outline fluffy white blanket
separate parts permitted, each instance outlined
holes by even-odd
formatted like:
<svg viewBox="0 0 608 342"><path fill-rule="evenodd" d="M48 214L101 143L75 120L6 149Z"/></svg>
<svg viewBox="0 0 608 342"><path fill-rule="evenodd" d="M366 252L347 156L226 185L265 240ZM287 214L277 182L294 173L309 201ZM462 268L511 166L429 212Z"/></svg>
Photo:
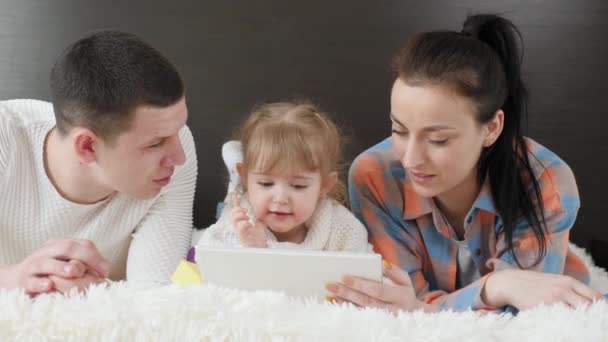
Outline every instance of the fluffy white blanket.
<svg viewBox="0 0 608 342"><path fill-rule="evenodd" d="M184 289L174 286L152 288L121 281L108 287L94 287L84 295L42 295L32 300L20 291L0 291L0 340L66 341L207 341L460 341L608 341L608 303L598 302L589 307L573 310L561 305L547 306L521 312L516 316L509 315L443 312L435 314L405 313L395 316L379 310L357 308L347 305L342 306L290 298L278 293L268 292L246 292L219 288L212 286L194 286ZM604 293L608 293L608 274L600 268L590 266L592 274L592 286ZM591 266L591 260L582 250L577 250Z"/></svg>

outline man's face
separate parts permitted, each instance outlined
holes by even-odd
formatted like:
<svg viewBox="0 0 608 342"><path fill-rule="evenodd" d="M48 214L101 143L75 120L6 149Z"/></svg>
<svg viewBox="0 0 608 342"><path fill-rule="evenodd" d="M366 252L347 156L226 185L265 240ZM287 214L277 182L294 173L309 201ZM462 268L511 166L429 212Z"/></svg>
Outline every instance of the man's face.
<svg viewBox="0 0 608 342"><path fill-rule="evenodd" d="M126 194L138 199L150 199L159 194L160 190L170 182L176 166L181 165L185 162L185 155L179 137L179 130L185 126L188 114L185 97L173 105L166 107L141 106L136 108L130 128L116 137L112 144L107 144L101 141L95 149L98 179L106 186L112 190Z"/></svg>

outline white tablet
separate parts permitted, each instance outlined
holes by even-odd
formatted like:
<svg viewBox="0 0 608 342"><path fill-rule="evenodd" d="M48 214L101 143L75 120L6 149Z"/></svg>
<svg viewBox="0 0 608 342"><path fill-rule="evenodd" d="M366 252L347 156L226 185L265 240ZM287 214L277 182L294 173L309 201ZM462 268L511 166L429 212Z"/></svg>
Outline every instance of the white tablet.
<svg viewBox="0 0 608 342"><path fill-rule="evenodd" d="M247 290L274 290L283 292L291 296L324 298L329 294L324 285L330 282L340 282L342 275L353 275L377 281L382 281L381 255L370 253L332 252L293 249L223 248L215 248L196 246L195 261L199 266L203 283L210 283L225 287Z"/></svg>

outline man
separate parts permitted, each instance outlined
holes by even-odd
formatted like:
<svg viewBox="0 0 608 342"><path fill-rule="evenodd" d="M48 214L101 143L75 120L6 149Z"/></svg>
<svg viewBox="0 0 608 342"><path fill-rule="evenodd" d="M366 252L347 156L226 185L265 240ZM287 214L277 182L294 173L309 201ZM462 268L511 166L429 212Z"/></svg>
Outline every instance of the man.
<svg viewBox="0 0 608 342"><path fill-rule="evenodd" d="M193 138L185 124L188 116L183 83L175 67L156 50L135 36L115 31L105 31L90 35L70 45L58 59L51 72L52 106L45 102L29 100L0 101L0 258L0 288L22 288L31 295L54 291L66 292L73 287L83 288L92 283L102 282L106 277L165 284L179 260L185 256L191 238L193 201L197 171L197 163Z"/></svg>

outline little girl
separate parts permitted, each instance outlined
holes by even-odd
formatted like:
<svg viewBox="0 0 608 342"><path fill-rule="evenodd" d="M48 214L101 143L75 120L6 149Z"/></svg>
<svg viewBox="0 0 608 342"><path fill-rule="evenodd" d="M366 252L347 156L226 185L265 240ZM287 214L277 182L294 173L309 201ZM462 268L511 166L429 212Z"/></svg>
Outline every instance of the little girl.
<svg viewBox="0 0 608 342"><path fill-rule="evenodd" d="M345 186L338 180L338 166L341 159L341 145L339 130L328 117L311 104L274 103L264 105L253 112L243 125L238 133L241 144L242 161L235 165L241 180L236 191L228 195L226 204L218 221L205 230L197 242L198 246L276 248L301 248L315 250L363 252L371 251L365 228L351 212L341 204L346 199Z"/></svg>

